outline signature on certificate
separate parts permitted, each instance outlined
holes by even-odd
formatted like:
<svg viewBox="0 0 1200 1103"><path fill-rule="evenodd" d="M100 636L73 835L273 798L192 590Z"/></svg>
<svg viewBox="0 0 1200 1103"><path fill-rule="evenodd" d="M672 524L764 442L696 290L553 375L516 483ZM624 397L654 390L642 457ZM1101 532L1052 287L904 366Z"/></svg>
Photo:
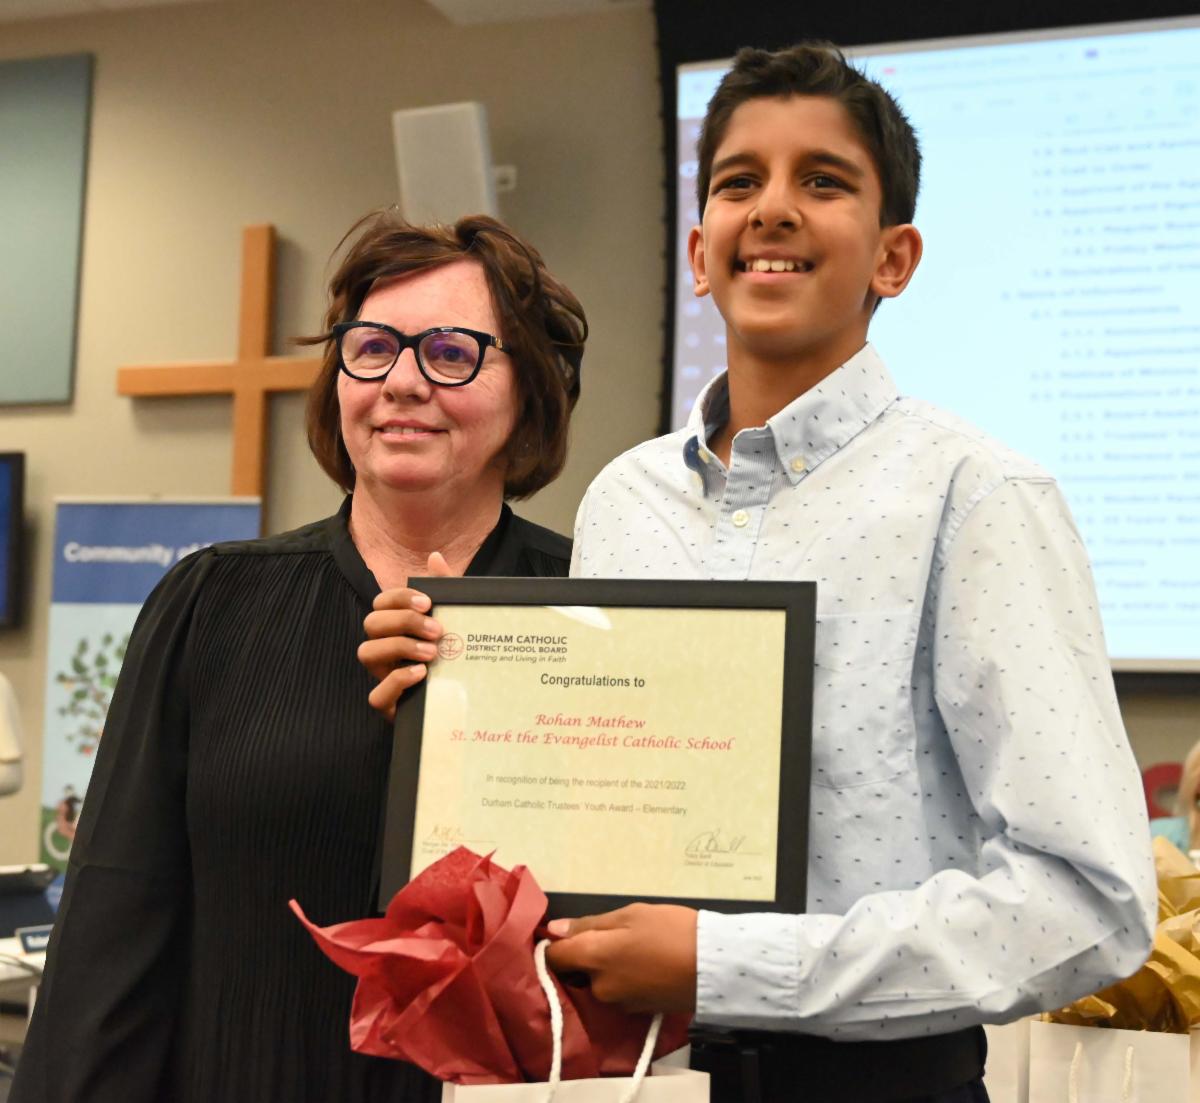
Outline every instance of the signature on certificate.
<svg viewBox="0 0 1200 1103"><path fill-rule="evenodd" d="M745 835L726 835L719 827L701 833L691 838L685 848L685 856L693 858L714 855L729 855L738 853L745 842Z"/></svg>
<svg viewBox="0 0 1200 1103"><path fill-rule="evenodd" d="M464 844L466 840L460 827L434 823L425 840L426 843L437 843L455 846Z"/></svg>
<svg viewBox="0 0 1200 1103"><path fill-rule="evenodd" d="M459 846L465 846L479 853L485 853L489 850L494 850L496 845L494 841L489 839L474 839L466 837L460 826L440 823L434 823L423 839L421 844L425 853L445 853Z"/></svg>

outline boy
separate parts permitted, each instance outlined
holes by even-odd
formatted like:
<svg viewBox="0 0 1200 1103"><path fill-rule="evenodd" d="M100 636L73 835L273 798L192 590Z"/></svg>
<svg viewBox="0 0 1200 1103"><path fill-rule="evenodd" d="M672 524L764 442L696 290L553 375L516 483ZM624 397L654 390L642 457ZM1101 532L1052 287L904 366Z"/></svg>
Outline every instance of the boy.
<svg viewBox="0 0 1200 1103"><path fill-rule="evenodd" d="M592 484L577 515L573 575L816 580L819 586L807 914L725 915L651 904L554 925L553 967L589 973L595 994L635 1010L696 1009L695 1063L714 1072L713 1099L983 1099L981 1024L1060 1005L1135 971L1147 955L1156 909L1142 790L1117 709L1087 558L1056 485L1042 470L949 415L898 395L885 366L865 339L874 308L905 290L922 254L913 219L919 173L917 140L896 103L825 44L774 52L742 50L709 105L698 149L700 222L688 240L696 295L711 294L727 325L728 372L705 388L686 429L639 446L611 463Z"/></svg>

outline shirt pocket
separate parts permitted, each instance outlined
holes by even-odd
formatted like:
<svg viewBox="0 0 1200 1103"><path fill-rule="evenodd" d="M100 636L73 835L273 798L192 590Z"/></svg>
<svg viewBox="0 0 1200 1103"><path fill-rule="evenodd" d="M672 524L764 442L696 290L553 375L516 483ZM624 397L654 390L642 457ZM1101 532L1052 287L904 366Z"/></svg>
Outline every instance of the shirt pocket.
<svg viewBox="0 0 1200 1103"><path fill-rule="evenodd" d="M887 613L857 613L817 617L814 667L812 781L815 786L842 788L881 783L909 771L913 761L913 734L910 687L917 624L908 609Z"/></svg>

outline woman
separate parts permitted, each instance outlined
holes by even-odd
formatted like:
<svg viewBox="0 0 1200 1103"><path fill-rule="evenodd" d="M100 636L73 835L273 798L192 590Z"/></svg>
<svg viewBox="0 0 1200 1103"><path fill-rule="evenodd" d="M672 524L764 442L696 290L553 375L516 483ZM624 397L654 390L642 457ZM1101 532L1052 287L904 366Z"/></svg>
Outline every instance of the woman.
<svg viewBox="0 0 1200 1103"><path fill-rule="evenodd" d="M363 620L380 588L399 588L438 551L437 569L466 574L566 575L569 541L512 515L504 500L528 496L557 476L564 461L568 418L577 398L586 319L576 298L547 272L539 254L494 220L475 216L450 227L415 228L378 214L361 223L331 283L323 364L308 403L309 442L323 469L349 493L339 515L281 536L202 550L171 571L144 606L125 659L77 833L59 919L12 1101L333 1103L439 1099L439 1086L413 1067L351 1054L347 1029L353 981L324 959L286 907L293 896L319 925L372 914L391 726L366 703L372 679L356 660Z"/></svg>
<svg viewBox="0 0 1200 1103"><path fill-rule="evenodd" d="M1152 835L1161 836L1188 855L1200 850L1200 741L1190 749L1184 760L1175 799L1175 816L1151 819L1150 826Z"/></svg>

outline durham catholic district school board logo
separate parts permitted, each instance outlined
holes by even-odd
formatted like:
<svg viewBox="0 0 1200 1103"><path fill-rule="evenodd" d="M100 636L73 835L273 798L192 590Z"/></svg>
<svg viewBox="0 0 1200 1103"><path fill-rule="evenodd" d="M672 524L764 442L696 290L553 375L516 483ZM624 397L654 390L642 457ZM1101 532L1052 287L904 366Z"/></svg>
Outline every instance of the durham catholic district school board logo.
<svg viewBox="0 0 1200 1103"><path fill-rule="evenodd" d="M463 658L468 661L499 663L565 663L568 657L568 636L558 634L468 632L464 634L447 631L437 644L438 656L445 661Z"/></svg>

